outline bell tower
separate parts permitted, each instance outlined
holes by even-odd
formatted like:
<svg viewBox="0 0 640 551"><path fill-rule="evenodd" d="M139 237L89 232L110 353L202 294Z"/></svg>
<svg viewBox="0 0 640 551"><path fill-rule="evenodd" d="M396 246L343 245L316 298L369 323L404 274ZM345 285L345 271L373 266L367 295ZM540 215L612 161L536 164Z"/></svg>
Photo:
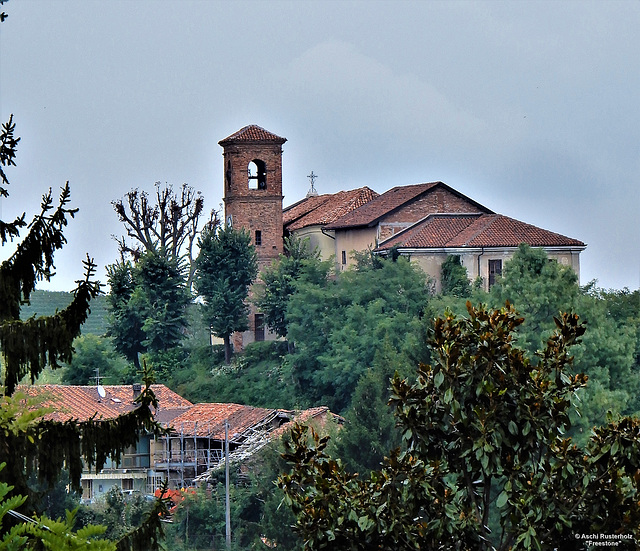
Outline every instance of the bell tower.
<svg viewBox="0 0 640 551"><path fill-rule="evenodd" d="M282 146L286 140L254 124L243 128L218 143L223 147L224 167L224 214L226 223L238 228L245 228L250 234L257 253L260 270L267 266L283 252L282 183Z"/></svg>

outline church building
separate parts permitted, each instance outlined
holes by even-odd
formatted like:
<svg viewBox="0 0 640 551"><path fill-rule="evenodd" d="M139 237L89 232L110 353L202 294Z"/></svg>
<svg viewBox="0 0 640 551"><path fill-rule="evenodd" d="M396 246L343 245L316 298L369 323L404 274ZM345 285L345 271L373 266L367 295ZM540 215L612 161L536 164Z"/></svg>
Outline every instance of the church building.
<svg viewBox="0 0 640 551"><path fill-rule="evenodd" d="M292 235L309 239L312 248L318 248L323 259L334 258L337 271L348 269L354 263L353 252L370 249L383 257L394 250L418 263L433 280L436 292L441 291L441 265L449 255L458 255L471 280L481 278L484 288L488 290L521 243L544 249L550 258L570 267L580 276L579 255L587 246L581 241L498 214L440 181L393 187L381 195L367 187L330 194L319 195L313 186L305 198L283 209L282 180L282 146L287 140L251 124L219 142L224 151L224 201L226 222L236 227L244 227L250 232L258 255L260 270L269 265L283 250L283 236ZM235 346L271 337L265 329L262 314L251 311L250 329Z"/></svg>

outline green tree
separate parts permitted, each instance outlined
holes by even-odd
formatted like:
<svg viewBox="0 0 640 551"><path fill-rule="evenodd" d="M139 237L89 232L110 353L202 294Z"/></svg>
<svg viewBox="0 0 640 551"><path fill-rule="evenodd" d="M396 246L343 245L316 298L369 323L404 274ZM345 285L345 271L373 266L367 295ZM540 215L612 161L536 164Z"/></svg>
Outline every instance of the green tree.
<svg viewBox="0 0 640 551"><path fill-rule="evenodd" d="M107 269L111 292L108 297L109 311L109 335L114 337L114 347L140 370L139 354L145 352L165 352L178 346L185 336L188 323L188 315L187 308L192 299L185 282L184 272L178 260L162 251L145 251L134 265L128 261L111 264Z"/></svg>
<svg viewBox="0 0 640 551"><path fill-rule="evenodd" d="M136 284L131 300L142 314L143 319L142 330L145 336L143 343L147 350L158 352L163 352L176 347L183 340L188 323L187 312L187 307L191 300L191 296L187 288L183 270L177 258L166 254L163 250L159 252L149 251L143 254L135 266L133 272L133 279Z"/></svg>
<svg viewBox="0 0 640 551"><path fill-rule="evenodd" d="M232 353L230 338L233 332L246 330L248 326L248 310L247 299L250 286L256 277L258 271L257 256L249 234L244 228L237 230L229 226L212 225L204 229L198 241L200 251L196 260L195 289L204 300L203 309L203 316L214 334L224 340L225 352L225 361L229 364Z"/></svg>
<svg viewBox="0 0 640 551"><path fill-rule="evenodd" d="M139 354L145 351L143 343L145 335L142 328L143 324L143 318L141 313L137 308L132 299L136 287L133 277L133 264L129 261L122 261L107 266L107 273L110 292L107 296L108 306L108 322L109 326L108 335L112 337L115 349L136 366L136 370L140 370Z"/></svg>
<svg viewBox="0 0 640 551"><path fill-rule="evenodd" d="M362 375L355 388L350 407L345 416L345 424L337 434L335 440L335 453L343 462L348 471L367 477L371 471L379 469L389 451L400 445L401 434L396 425L392 410L388 405L390 394L390 381L395 371L403 373L407 372L406 358L387 344L376 356L372 367Z"/></svg>
<svg viewBox="0 0 640 551"><path fill-rule="evenodd" d="M71 361L63 370L62 379L63 384L78 385L87 385L95 383L97 374L110 384L121 384L121 380L126 370L126 363L116 352L108 338L99 337L92 334L80 336L74 340L74 354Z"/></svg>
<svg viewBox="0 0 640 551"><path fill-rule="evenodd" d="M68 468L71 488L80 491L80 477L84 461L88 466L103 465L109 455L119 460L123 450L137 441L138 431L146 430L157 434L161 429L153 420L151 407L158 404L149 387L152 378L147 372L145 389L138 398L139 407L116 420L102 421L94 419L84 422L69 421L62 423L45 419L47 410L40 408L15 388L27 374L33 382L48 364L54 369L71 360L73 340L80 334L81 325L87 318L91 301L100 291L100 284L93 280L95 266L89 258L85 261L85 277L78 281L71 304L53 315L20 319L20 305L28 300L38 281L51 279L54 267L54 255L66 242L63 231L77 209L69 208L70 190L67 182L62 189L57 207L50 191L43 198L41 210L27 226L25 213L11 222L0 221L0 240L3 247L10 241L18 241L14 251L0 266L0 347L4 360L3 385L0 391L0 475L0 516L5 517L0 527L0 546L7 548L24 548L24 539L16 540L14 536L31 540L33 548L67 549L92 548L110 549L111 545L100 546L87 543L86 539L97 534L101 530L91 526L73 535L73 512L63 521L53 521L40 517L33 519L36 523L17 521L13 529L5 514L15 508L28 515L34 512L35 499L27 482L32 473L38 481L52 487L64 468ZM9 182L5 169L14 165L19 138L15 137L15 126L12 115L0 132L0 197L7 198ZM157 532L159 522L156 514L136 534L119 545L119 549L142 549L141 540L157 550ZM20 239L20 231L25 228L27 232Z"/></svg>
<svg viewBox="0 0 640 551"><path fill-rule="evenodd" d="M255 301L258 308L264 315L266 325L274 331L279 337L287 337L288 329L288 323L286 317L287 308L291 297L296 291L297 282L301 280L312 283L319 283L327 278L329 271L330 262L321 262L319 251L310 250L308 238L303 241L293 235L284 239L285 253L270 266L264 269L261 274L262 288L258 293Z"/></svg>
<svg viewBox="0 0 640 551"><path fill-rule="evenodd" d="M309 402L327 404L333 411L340 412L347 408L356 385L361 376L373 363L376 353L387 344L397 351L404 349L407 334L412 333L429 298L427 278L419 267L401 257L396 260L381 259L377 267L346 271L320 285L300 281L297 292L291 297L287 313L290 340L294 342L296 348L287 360L299 387Z"/></svg>
<svg viewBox="0 0 640 551"><path fill-rule="evenodd" d="M534 248L522 243L510 261L505 263L503 273L491 290L491 303L497 307L508 301L515 306L525 319L525 324L518 330L518 343L532 354L542 347L554 327L552 320L559 312L574 311L579 290L577 275L570 266L564 266L549 258L543 249Z"/></svg>
<svg viewBox="0 0 640 551"><path fill-rule="evenodd" d="M347 473L342 464L326 454L327 439L296 427L286 455L294 470L278 480L297 518L296 527L304 542L304 549L428 549L459 550L506 549L579 550L585 545L575 534L624 534L640 538L640 505L637 500L640 421L626 417L596 430L584 451L563 436L570 425L571 395L587 383L583 375L571 375L569 349L586 331L575 315L566 314L556 320L556 331L551 335L543 352L532 362L513 342L515 330L525 321L511 308L498 310L474 309L469 303L467 319L450 315L436 320L431 333L432 363L419 366L416 383L394 377L392 403L407 450L392 452L384 467L363 481Z"/></svg>
<svg viewBox="0 0 640 551"><path fill-rule="evenodd" d="M471 294L471 287L466 268L461 263L459 255L448 255L446 260L442 263L441 270L442 294L457 297L469 297Z"/></svg>

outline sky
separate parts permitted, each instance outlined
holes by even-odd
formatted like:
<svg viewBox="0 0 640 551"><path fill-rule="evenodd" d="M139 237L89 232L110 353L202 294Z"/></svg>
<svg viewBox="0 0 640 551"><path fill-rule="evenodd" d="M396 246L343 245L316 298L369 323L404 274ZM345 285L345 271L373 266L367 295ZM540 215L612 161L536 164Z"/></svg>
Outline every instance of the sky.
<svg viewBox="0 0 640 551"><path fill-rule="evenodd" d="M12 0L0 8L10 16L0 26L0 117L4 123L13 113L20 139L16 167L8 169L10 197L0 203L0 218L6 221L21 213L35 214L44 193L70 182L73 205L81 209L65 231L68 243L56 256L57 275L40 289L71 290L82 274L82 261L88 253L98 263L98 277L106 284L104 266L118 259L116 237L125 232L110 204L134 188L153 192L155 183L188 184L204 194L206 209L219 208L222 201L223 163L219 140L252 123L287 139L283 147L284 206L305 197L313 170L319 194L367 186L381 193L396 186L440 180L496 212L583 241L589 246L581 255L581 284L596 279L601 288L640 287L640 2L412 1ZM10 243L1 250L4 259L14 251Z"/></svg>

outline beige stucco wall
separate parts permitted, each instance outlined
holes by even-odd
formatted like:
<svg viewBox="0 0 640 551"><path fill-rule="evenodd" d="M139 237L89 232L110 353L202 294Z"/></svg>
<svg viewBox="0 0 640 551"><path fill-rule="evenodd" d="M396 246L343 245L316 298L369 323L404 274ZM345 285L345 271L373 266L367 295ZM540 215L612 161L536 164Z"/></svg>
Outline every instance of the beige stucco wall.
<svg viewBox="0 0 640 551"><path fill-rule="evenodd" d="M303 228L294 232L295 236L302 240L308 238L309 242L310 250L319 249L321 260L328 260L331 256L335 254L335 244L333 238L323 233L320 225L316 225ZM334 232L326 232L331 234Z"/></svg>
<svg viewBox="0 0 640 551"><path fill-rule="evenodd" d="M365 251L370 247L373 249L376 245L376 241L377 227L363 228L347 230L335 230L335 247L334 251L336 264L336 269L339 271L347 269L355 263L352 255L352 251ZM346 264L342 264L342 251L346 251Z"/></svg>
<svg viewBox="0 0 640 551"><path fill-rule="evenodd" d="M410 257L412 261L419 265L433 280L435 292L439 293L442 289L441 274L441 267L447 256L455 254L460 256L461 264L466 268L469 279L472 283L479 275L483 281L483 288L488 291L489 277L489 260L501 260L503 270L505 265L513 256L517 248L510 247L508 248L476 249L416 249L402 252ZM552 248L546 248L547 255L562 265L571 267L576 273L579 279L580 274L579 257L580 250L563 250Z"/></svg>

